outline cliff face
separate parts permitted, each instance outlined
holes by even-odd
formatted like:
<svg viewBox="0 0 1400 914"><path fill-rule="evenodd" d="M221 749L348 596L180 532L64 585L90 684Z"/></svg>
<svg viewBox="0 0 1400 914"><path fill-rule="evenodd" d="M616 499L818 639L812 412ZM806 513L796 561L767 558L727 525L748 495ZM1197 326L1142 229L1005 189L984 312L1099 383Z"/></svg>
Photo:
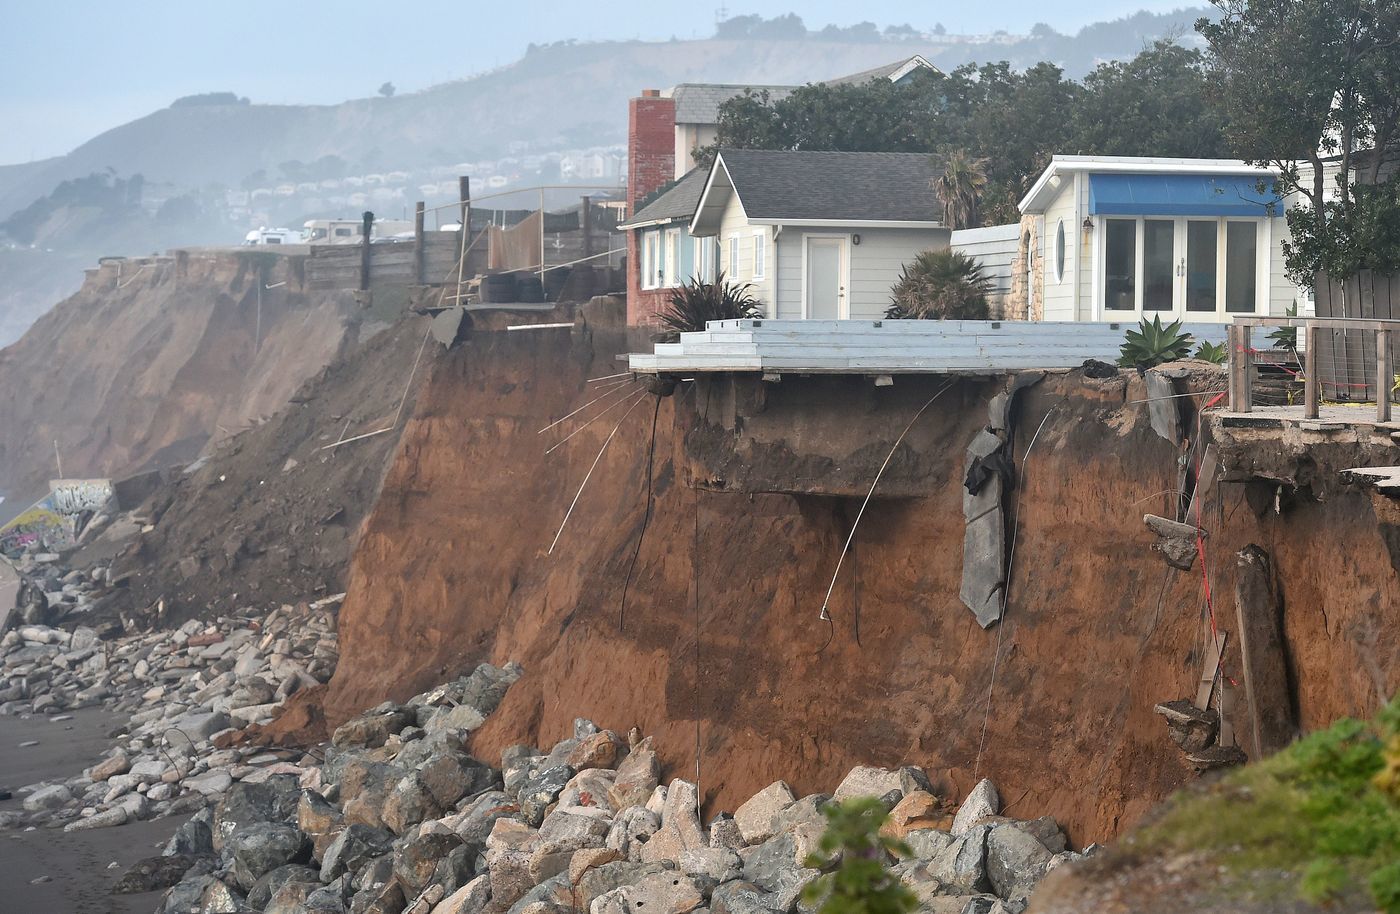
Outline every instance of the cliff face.
<svg viewBox="0 0 1400 914"><path fill-rule="evenodd" d="M401 698L480 661L520 660L527 672L474 742L485 759L514 742L550 743L582 712L606 727L652 733L672 775L698 776L710 807L730 809L777 777L806 792L830 788L852 764L919 763L960 796L978 775L994 777L1011 807L1052 812L1081 844L1112 836L1189 778L1190 770L1151 706L1194 693L1202 669L1202 575L1167 569L1141 519L1176 485L1177 450L1151 430L1140 380L1053 376L1021 393L1013 419L1019 482L1015 559L1006 623L984 632L958 600L963 541L962 490L965 450L999 384L963 380L926 414L908 441L928 494L871 501L833 596L831 625L817 615L861 498L848 495L857 460L873 475L894 437L941 380L900 379L885 401L835 392L824 408L844 418L841 495L821 495L814 475L797 495L725 491L693 446L719 406L685 385L658 404L643 394L594 471L553 554L547 551L580 483L626 404L596 422L552 455L543 453L577 423L537 432L598 395L587 379L614 374L627 342L620 333L544 330L479 336L438 360L362 533L341 615L341 661L324 701L330 724L388 697ZM1231 620L1232 553L1252 541L1273 552L1284 605L1284 638L1299 715L1305 727L1375 707L1377 688L1400 683L1395 605L1400 583L1368 496L1350 490L1276 514L1248 507L1241 485L1222 483L1209 543L1218 619ZM656 422L651 519L645 520L653 414ZM1051 413L1025 466L1020 457L1047 412ZM810 427L795 427L787 445L801 452ZM624 615L621 598L636 551ZM1343 573L1318 573L1324 559ZM809 449L830 454L832 438Z"/></svg>
<svg viewBox="0 0 1400 914"><path fill-rule="evenodd" d="M226 437L276 412L304 380L331 362L358 335L360 319L350 293L310 291L302 284L300 259L254 252L179 253L174 257L108 263L89 274L82 288L38 321L21 340L0 351L0 488L17 508L44 491L46 480L56 475L55 442L67 476L114 476L196 457L210 440Z"/></svg>

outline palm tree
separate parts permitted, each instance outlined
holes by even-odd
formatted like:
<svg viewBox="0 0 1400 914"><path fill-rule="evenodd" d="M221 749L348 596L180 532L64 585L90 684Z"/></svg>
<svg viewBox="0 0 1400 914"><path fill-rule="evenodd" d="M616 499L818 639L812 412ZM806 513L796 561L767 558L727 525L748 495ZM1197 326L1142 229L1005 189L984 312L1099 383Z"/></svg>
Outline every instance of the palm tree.
<svg viewBox="0 0 1400 914"><path fill-rule="evenodd" d="M974 159L962 150L954 150L947 157L942 175L932 180L933 187L943 207L943 223L953 230L975 227L979 224L979 205L982 191L987 182L986 171L986 159Z"/></svg>

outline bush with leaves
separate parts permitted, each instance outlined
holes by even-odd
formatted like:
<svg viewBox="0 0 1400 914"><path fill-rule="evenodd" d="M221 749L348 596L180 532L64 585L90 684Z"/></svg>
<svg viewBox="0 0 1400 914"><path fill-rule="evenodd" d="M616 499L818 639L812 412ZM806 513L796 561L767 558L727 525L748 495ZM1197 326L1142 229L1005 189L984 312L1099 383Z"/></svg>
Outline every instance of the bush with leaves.
<svg viewBox="0 0 1400 914"><path fill-rule="evenodd" d="M890 856L909 857L913 853L904 842L880 832L889 815L877 798L856 798L840 803L831 803L822 809L829 823L818 844L818 851L806 857L805 866L826 872L803 889L802 897L805 905L817 907L817 914L908 914L918 907L917 898L886 866Z"/></svg>
<svg viewBox="0 0 1400 914"><path fill-rule="evenodd" d="M725 281L724 273L720 273L712 284L694 280L676 289L667 308L657 316L670 337L683 332L703 331L708 321L758 318L762 316L762 304L751 292L752 284L734 284Z"/></svg>
<svg viewBox="0 0 1400 914"><path fill-rule="evenodd" d="M1228 349L1224 343L1213 343L1203 340L1199 344L1193 358L1222 366L1226 361L1228 356Z"/></svg>
<svg viewBox="0 0 1400 914"><path fill-rule="evenodd" d="M1185 358L1190 354L1193 341L1191 334L1181 330L1182 322L1178 320L1164 326L1159 315L1154 315L1152 321L1142 318L1136 330L1130 329L1125 333L1125 341L1121 347L1118 362L1119 366L1143 369Z"/></svg>
<svg viewBox="0 0 1400 914"><path fill-rule="evenodd" d="M891 290L892 305L885 313L886 319L987 320L990 313L987 297L993 286L974 257L950 249L920 252L912 263L904 265L900 278Z"/></svg>

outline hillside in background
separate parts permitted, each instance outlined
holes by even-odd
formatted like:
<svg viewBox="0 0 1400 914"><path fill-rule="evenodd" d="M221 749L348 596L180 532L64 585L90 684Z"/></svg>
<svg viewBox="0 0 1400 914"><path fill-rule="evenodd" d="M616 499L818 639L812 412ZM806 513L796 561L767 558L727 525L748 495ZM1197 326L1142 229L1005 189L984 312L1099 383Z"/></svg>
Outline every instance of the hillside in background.
<svg viewBox="0 0 1400 914"><path fill-rule="evenodd" d="M1205 10L1193 9L1158 15L1145 13L1087 27L1070 37L1038 25L1031 35L947 36L859 27L808 32L796 18L797 32L742 16L720 28L721 37L692 41L563 43L532 48L513 65L413 93L318 106L258 105L229 92L191 97L95 137L64 156L0 168L0 242L9 242L11 252L0 264L0 345L5 345L55 302L54 289L76 289L78 275L56 285L25 250L92 260L101 255L136 255L181 245L238 242L247 229L262 224L298 225L305 218L356 214L365 207L400 218L418 198L440 201L460 171L518 186L572 178L560 155L606 151L600 174L572 174L573 180L615 182L626 131L626 100L645 88L665 88L685 81L797 84L845 76L920 52L945 70L972 61L1006 60L1019 68L1049 59L1077 78L1105 59L1131 57L1157 37L1193 35L1190 24ZM143 188L138 208L99 211L62 199L65 188L96 175L118 182L141 176ZM385 173L401 176L393 195L320 191L326 185ZM6 228L19 214L23 230Z"/></svg>

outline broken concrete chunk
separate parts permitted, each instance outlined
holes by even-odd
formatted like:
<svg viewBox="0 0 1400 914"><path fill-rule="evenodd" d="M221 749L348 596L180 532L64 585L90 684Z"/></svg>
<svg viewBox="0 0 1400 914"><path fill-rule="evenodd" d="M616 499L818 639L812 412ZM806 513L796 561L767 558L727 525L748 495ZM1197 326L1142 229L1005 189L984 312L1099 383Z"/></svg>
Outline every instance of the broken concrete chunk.
<svg viewBox="0 0 1400 914"><path fill-rule="evenodd" d="M1188 700L1180 699L1155 705L1154 711L1165 718L1171 738L1184 750L1189 753L1199 752L1210 746L1215 740L1219 724L1219 713L1214 709L1199 709Z"/></svg>

